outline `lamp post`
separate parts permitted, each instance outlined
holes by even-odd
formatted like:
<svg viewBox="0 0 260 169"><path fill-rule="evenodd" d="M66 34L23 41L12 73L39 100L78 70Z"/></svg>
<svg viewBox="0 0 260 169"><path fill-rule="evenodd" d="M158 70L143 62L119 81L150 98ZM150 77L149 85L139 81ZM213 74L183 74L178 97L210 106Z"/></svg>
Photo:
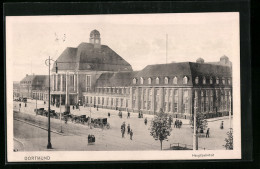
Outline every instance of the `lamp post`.
<svg viewBox="0 0 260 169"><path fill-rule="evenodd" d="M197 94L195 90L194 108L194 126L193 141L193 150L198 150L198 143L197 128L196 123L197 109Z"/></svg>
<svg viewBox="0 0 260 169"><path fill-rule="evenodd" d="M47 149L52 149L51 139L50 128L50 64L51 66L50 61L52 61L56 62L56 73L58 69L57 64L57 62L52 59L51 60L49 55L49 58L45 60L46 67L47 65L49 69L49 88L48 92L49 96L48 103L48 140Z"/></svg>
<svg viewBox="0 0 260 169"><path fill-rule="evenodd" d="M62 128L61 114L61 93L60 96L60 126L61 130L60 128L60 133L63 133Z"/></svg>

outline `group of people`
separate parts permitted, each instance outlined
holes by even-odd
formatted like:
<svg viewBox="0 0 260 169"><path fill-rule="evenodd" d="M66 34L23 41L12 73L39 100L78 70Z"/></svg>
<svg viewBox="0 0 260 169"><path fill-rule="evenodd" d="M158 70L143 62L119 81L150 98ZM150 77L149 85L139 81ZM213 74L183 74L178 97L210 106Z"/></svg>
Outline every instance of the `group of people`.
<svg viewBox="0 0 260 169"><path fill-rule="evenodd" d="M124 138L126 127L126 125L124 121L123 124L121 126L121 130L122 138ZM131 141L132 140L133 134L133 132L131 128L130 129L130 124L128 124L127 129L127 134L131 135L130 136Z"/></svg>
<svg viewBox="0 0 260 169"><path fill-rule="evenodd" d="M179 128L180 129L182 125L182 121L177 119L176 119L174 124L174 128Z"/></svg>
<svg viewBox="0 0 260 169"><path fill-rule="evenodd" d="M143 113L140 111L139 110L138 118L143 118Z"/></svg>

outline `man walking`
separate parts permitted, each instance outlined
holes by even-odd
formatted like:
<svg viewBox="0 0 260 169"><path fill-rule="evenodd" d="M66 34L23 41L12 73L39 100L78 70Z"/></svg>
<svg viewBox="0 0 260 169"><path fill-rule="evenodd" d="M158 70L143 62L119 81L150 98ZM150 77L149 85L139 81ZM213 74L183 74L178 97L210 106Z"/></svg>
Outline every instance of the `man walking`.
<svg viewBox="0 0 260 169"><path fill-rule="evenodd" d="M131 128L130 134L130 138L132 141L133 132Z"/></svg>
<svg viewBox="0 0 260 169"><path fill-rule="evenodd" d="M127 127L128 131L127 134L130 134L130 125L129 123Z"/></svg>
<svg viewBox="0 0 260 169"><path fill-rule="evenodd" d="M206 138L209 138L209 129L211 128L208 128L206 134Z"/></svg>

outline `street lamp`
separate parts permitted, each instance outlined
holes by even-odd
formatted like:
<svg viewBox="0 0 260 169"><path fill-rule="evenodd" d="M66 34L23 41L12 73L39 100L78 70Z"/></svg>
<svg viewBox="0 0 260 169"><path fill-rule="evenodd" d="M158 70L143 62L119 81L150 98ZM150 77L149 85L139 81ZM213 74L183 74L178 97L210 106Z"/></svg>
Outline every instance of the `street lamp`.
<svg viewBox="0 0 260 169"><path fill-rule="evenodd" d="M196 120L197 112L197 99L198 97L196 91L195 91L194 106L194 118L193 123L194 121L194 126L193 141L193 150L198 150L198 143L197 128L196 124L197 122L196 123L197 118Z"/></svg>
<svg viewBox="0 0 260 169"><path fill-rule="evenodd" d="M57 63L57 62L52 59L51 60L49 55L49 59L46 59L45 62L46 66L48 66L49 68L49 88L48 95L49 93L48 108L48 140L47 149L52 149L51 138L50 131L50 64L51 66L50 61L54 61L56 64L56 68L55 66L56 70L56 74L58 70Z"/></svg>

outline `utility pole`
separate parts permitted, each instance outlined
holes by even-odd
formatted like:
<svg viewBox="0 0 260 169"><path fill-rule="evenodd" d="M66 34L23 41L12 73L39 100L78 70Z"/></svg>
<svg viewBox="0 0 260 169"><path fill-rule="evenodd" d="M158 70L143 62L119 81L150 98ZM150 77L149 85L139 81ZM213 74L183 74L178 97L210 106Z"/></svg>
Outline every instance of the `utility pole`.
<svg viewBox="0 0 260 169"><path fill-rule="evenodd" d="M62 129L62 125L61 114L61 93L60 96L60 133L63 133Z"/></svg>
<svg viewBox="0 0 260 169"><path fill-rule="evenodd" d="M193 150L198 150L198 142L197 131L196 120L197 106L197 94L195 90L194 108L194 126L193 141Z"/></svg>

